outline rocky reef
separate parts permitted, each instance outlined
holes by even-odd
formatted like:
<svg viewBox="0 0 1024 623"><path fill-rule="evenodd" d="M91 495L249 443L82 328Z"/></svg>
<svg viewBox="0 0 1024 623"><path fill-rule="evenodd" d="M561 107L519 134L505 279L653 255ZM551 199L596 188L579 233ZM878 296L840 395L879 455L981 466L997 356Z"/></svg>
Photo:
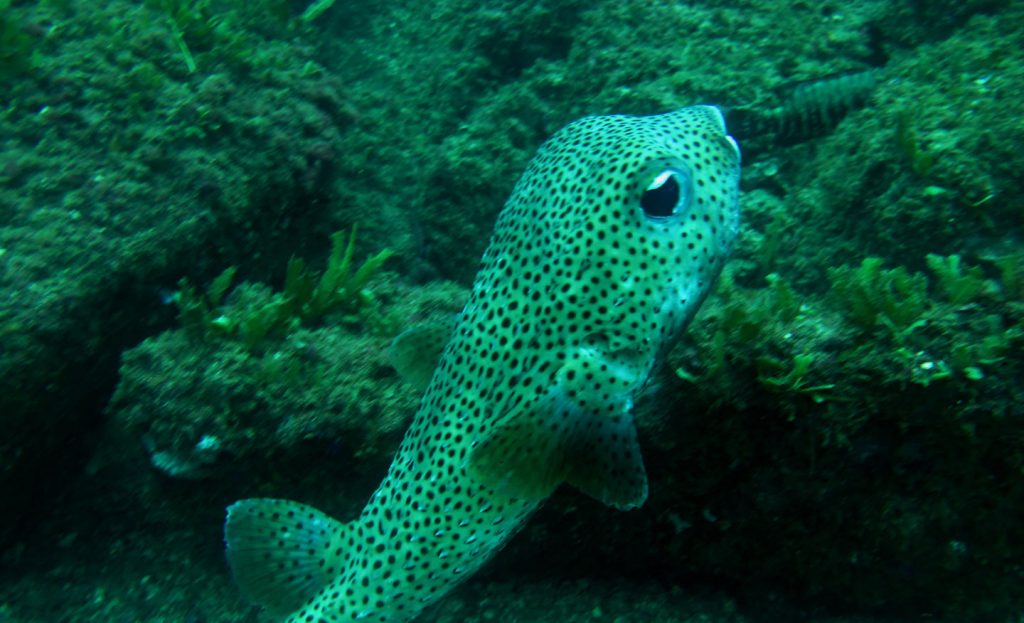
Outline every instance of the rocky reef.
<svg viewBox="0 0 1024 623"><path fill-rule="evenodd" d="M808 80L872 71L872 94L820 136L785 143L767 135L745 138L741 241L716 291L652 383L637 413L652 493L642 510L616 513L567 489L559 492L486 571L425 616L426 621L483 621L508 612L523 620L884 620L1014 621L1024 603L1024 418L1024 190L1020 183L1024 78L1020 3L980 0L961 2L578 1L390 3L209 0L0 0L0 495L13 511L0 517L0 621L261 620L232 589L220 548L224 505L258 494L300 499L342 518L356 513L385 470L419 397L387 363L387 344L408 325L457 314L498 211L537 145L566 122L589 113L649 114L697 102L765 111ZM367 260L373 268L354 290L332 280L328 294L359 303L313 309L318 279L347 258L347 276ZM350 248L329 235L355 226L360 240Z"/></svg>

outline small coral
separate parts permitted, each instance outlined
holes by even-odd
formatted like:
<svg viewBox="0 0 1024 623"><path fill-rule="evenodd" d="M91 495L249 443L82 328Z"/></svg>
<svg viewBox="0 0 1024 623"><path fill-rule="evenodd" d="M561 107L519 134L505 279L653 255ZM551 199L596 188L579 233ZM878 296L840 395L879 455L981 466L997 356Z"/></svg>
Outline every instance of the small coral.
<svg viewBox="0 0 1024 623"><path fill-rule="evenodd" d="M205 476L220 454L221 450L221 442L215 435L205 435L190 448L186 451L160 450L151 436L143 435L142 440L143 446L149 455L150 461L153 466L171 478L195 479Z"/></svg>

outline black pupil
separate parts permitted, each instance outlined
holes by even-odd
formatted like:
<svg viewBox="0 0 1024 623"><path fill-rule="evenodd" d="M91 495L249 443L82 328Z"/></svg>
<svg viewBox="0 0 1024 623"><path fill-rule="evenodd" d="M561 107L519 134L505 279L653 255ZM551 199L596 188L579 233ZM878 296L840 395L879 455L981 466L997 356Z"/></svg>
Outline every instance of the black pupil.
<svg viewBox="0 0 1024 623"><path fill-rule="evenodd" d="M675 175L669 175L660 186L644 191L641 198L641 206L647 216L664 217L672 215L680 199L680 187Z"/></svg>

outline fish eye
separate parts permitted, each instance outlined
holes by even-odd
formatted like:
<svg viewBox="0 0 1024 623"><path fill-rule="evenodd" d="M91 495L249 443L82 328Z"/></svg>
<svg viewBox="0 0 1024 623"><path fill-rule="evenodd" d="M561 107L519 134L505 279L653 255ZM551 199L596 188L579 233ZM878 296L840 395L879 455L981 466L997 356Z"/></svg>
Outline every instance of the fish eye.
<svg viewBox="0 0 1024 623"><path fill-rule="evenodd" d="M691 179L687 172L674 168L667 168L662 170L655 176L642 193L640 200L640 204L646 216L654 218L663 218L682 213L689 205L691 197Z"/></svg>

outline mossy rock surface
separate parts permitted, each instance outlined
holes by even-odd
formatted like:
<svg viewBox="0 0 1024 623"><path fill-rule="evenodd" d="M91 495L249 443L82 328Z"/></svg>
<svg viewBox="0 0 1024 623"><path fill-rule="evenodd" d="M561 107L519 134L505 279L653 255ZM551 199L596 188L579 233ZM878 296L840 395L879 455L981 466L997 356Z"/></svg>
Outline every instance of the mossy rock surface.
<svg viewBox="0 0 1024 623"><path fill-rule="evenodd" d="M245 256L249 271L262 271L262 262L276 259L282 266L290 250L278 247L335 195L327 182L348 122L342 111L343 91L319 67L299 36L267 37L238 13L215 46L193 50L202 70L191 74L173 44L166 14L146 4L113 1L108 3L16 3L4 8L3 21L32 39L33 69L4 80L0 133L6 139L0 157L0 339L0 406L4 434L0 438L0 496L25 513L0 517L0 541L19 517L34 518L49 502L34 492L54 487L81 467L95 441L103 402L116 381L118 352L174 318L161 295L183 275L202 280ZM281 89L301 81L302 88Z"/></svg>

